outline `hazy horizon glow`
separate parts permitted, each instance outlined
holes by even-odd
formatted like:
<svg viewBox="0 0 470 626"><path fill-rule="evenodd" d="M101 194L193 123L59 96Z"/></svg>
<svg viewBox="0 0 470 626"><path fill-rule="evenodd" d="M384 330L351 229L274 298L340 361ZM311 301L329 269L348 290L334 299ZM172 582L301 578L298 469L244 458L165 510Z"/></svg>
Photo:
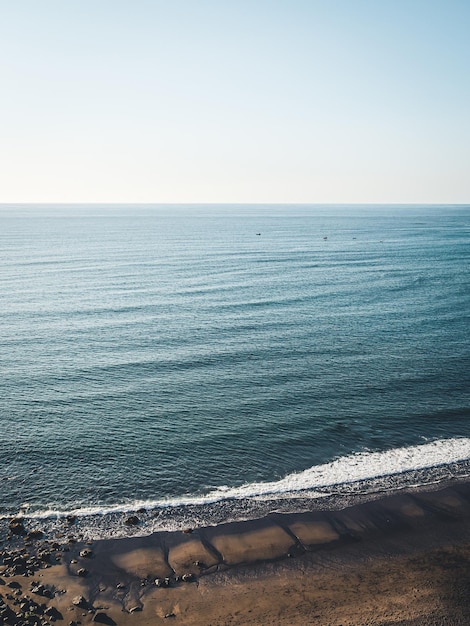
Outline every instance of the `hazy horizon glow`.
<svg viewBox="0 0 470 626"><path fill-rule="evenodd" d="M0 0L1 89L0 203L134 203L470 203L470 37L470 4L464 0L339 0L334 3L316 0L260 0L223 3L212 0L135 0L74 1Z"/></svg>

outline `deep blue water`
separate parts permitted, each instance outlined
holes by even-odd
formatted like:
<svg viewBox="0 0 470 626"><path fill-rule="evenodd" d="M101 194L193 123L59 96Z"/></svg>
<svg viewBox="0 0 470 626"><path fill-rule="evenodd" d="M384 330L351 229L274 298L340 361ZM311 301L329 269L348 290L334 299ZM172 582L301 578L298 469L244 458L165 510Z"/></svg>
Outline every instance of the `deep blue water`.
<svg viewBox="0 0 470 626"><path fill-rule="evenodd" d="M450 206L114 206L4 206L0 208L1 351L0 356L0 513L83 510L125 506L202 503L246 496L260 500L292 495L297 490L344 484L385 475L399 476L405 470L420 469L424 483L441 464L470 460L470 362L469 353L470 269L470 207Z"/></svg>

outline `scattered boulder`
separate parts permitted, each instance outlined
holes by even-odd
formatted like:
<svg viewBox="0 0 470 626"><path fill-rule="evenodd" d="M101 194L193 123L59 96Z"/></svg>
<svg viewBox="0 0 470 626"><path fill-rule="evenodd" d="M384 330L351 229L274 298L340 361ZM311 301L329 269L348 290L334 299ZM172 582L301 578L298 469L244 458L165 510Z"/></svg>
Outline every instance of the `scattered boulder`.
<svg viewBox="0 0 470 626"><path fill-rule="evenodd" d="M195 578L194 574L190 573L186 573L181 576L181 580L184 582L192 582L196 579Z"/></svg>
<svg viewBox="0 0 470 626"><path fill-rule="evenodd" d="M45 563L48 563L50 560L51 556L51 552L47 550L43 550L38 553L38 558Z"/></svg>
<svg viewBox="0 0 470 626"><path fill-rule="evenodd" d="M81 608L85 608L88 606L88 602L87 601L83 596L79 595L80 596L75 596L72 600L72 604Z"/></svg>
<svg viewBox="0 0 470 626"><path fill-rule="evenodd" d="M77 570L77 575L80 577L86 577L89 573L87 569L85 568L81 568Z"/></svg>
<svg viewBox="0 0 470 626"><path fill-rule="evenodd" d="M93 554L92 550L88 548L86 548L80 551L80 557L85 558L91 558Z"/></svg>
<svg viewBox="0 0 470 626"><path fill-rule="evenodd" d="M21 589L21 585L19 582L15 581L12 581L7 584L7 585L9 588L16 589Z"/></svg>
<svg viewBox="0 0 470 626"><path fill-rule="evenodd" d="M51 598L52 598L54 594L53 594L52 590L42 585L38 585L38 586L32 589L32 593L35 593L44 597Z"/></svg>
<svg viewBox="0 0 470 626"><path fill-rule="evenodd" d="M12 518L9 523L9 529L11 533L17 535L21 535L26 534L26 531L23 522L24 521L20 518Z"/></svg>
<svg viewBox="0 0 470 626"><path fill-rule="evenodd" d="M63 619L63 617L56 607L50 606L44 610L44 615L55 620L59 619Z"/></svg>
<svg viewBox="0 0 470 626"><path fill-rule="evenodd" d="M134 526L138 525L140 521L138 517L135 515L131 515L133 516L129 516L123 523L129 526Z"/></svg>
<svg viewBox="0 0 470 626"><path fill-rule="evenodd" d="M39 529L33 529L28 532L25 539L29 541L30 540L36 540L42 538L44 533Z"/></svg>

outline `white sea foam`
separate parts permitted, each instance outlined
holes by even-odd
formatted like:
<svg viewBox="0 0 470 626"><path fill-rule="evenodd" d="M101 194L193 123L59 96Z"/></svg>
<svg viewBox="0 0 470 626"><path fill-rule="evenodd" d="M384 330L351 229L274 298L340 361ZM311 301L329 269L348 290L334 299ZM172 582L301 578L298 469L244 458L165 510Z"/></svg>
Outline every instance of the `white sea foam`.
<svg viewBox="0 0 470 626"><path fill-rule="evenodd" d="M202 495L191 495L175 498L140 501L109 507L89 506L66 511L52 510L28 513L26 505L24 511L29 517L40 518L69 515L85 516L116 513L123 513L142 508L174 507L178 506L211 504L230 499L261 498L271 499L292 497L304 491L314 492L319 489L402 474L411 471L425 470L464 461L470 460L470 438L453 438L428 442L417 446L399 448L381 452L364 451L338 458L328 463L311 467L303 471L291 474L278 481L250 483L235 487L220 486ZM326 494L319 493L314 494L319 497Z"/></svg>
<svg viewBox="0 0 470 626"><path fill-rule="evenodd" d="M360 452L342 457L326 464L315 466L301 472L291 474L280 480L271 482L246 484L232 489L220 488L209 493L207 497L239 498L286 494L373 479L385 476L395 475L414 470L422 470L470 459L470 438L453 438L455 439L439 440L416 446L393 449L385 452Z"/></svg>

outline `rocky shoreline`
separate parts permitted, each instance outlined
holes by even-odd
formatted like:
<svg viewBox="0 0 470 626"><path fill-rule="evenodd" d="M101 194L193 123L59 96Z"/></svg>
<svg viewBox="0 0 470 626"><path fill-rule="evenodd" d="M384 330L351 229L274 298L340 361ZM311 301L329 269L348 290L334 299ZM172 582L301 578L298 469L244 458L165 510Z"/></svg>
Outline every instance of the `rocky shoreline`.
<svg viewBox="0 0 470 626"><path fill-rule="evenodd" d="M415 553L429 553L437 549L455 550L459 546L470 546L470 483L459 483L441 490L403 493L339 510L302 513L273 513L261 519L169 532L158 532L148 536L88 541L74 532L75 518L63 518L63 531L52 538L45 536L40 528L28 528L28 520L19 517L11 519L0 547L0 626L46 626L54 622L77 626L95 622L105 624L152 624L162 620L172 620L181 624L226 624L262 623L231 615L230 621L224 621L223 610L217 618L217 599L212 598L210 589L217 585L219 597L231 594L243 581L277 580L287 576L293 580L306 572L319 577L329 572L321 570L325 557L336 567L360 567L365 555L378 562L382 559L404 559ZM283 621L281 598L273 598L273 605L279 604L278 624L297 624L303 621ZM122 525L135 526L140 522L137 515L122 517ZM359 624L367 622L345 621L341 623ZM211 613L213 622L203 621ZM329 623L336 623L330 614Z"/></svg>

